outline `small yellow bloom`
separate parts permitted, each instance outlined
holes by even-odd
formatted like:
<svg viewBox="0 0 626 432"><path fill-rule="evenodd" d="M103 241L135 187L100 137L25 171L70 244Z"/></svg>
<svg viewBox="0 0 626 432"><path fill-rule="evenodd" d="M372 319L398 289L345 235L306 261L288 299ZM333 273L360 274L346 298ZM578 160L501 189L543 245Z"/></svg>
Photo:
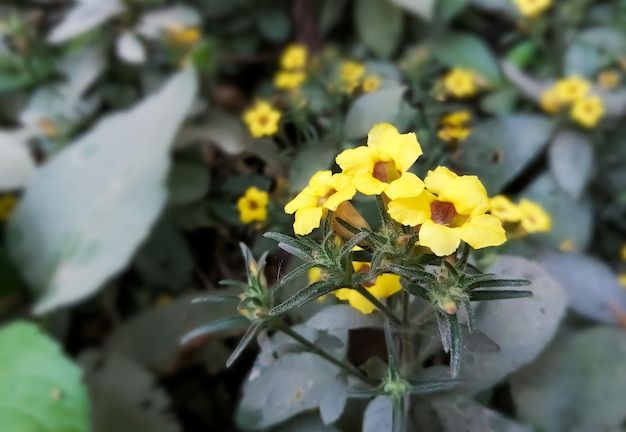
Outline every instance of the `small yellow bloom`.
<svg viewBox="0 0 626 432"><path fill-rule="evenodd" d="M166 28L166 32L168 37L171 42L177 45L189 47L195 45L200 39L202 35L201 31L197 28L193 27L186 27L179 25L174 25Z"/></svg>
<svg viewBox="0 0 626 432"><path fill-rule="evenodd" d="M356 148L345 150L336 157L336 162L342 169L344 173L353 177L352 181L357 190L366 195L377 195L384 192L391 198L402 196L412 195L423 189L423 182L415 175L407 171L422 153L422 149L414 133L400 134L395 127L387 123L382 123L373 126L368 135L367 146L360 146Z"/></svg>
<svg viewBox="0 0 626 432"><path fill-rule="evenodd" d="M602 100L599 96L595 95L576 101L573 105L571 111L571 117L579 124L587 128L591 128L595 127L604 115L604 106Z"/></svg>
<svg viewBox="0 0 626 432"><path fill-rule="evenodd" d="M471 129L460 126L447 126L447 125L443 127L438 131L438 137L445 141L457 141L459 142L464 140L470 135Z"/></svg>
<svg viewBox="0 0 626 432"><path fill-rule="evenodd" d="M625 288L626 288L626 273L621 273L619 274L618 275L618 280L621 286Z"/></svg>
<svg viewBox="0 0 626 432"><path fill-rule="evenodd" d="M400 276L392 274L383 274L378 276L369 284L365 287L375 298L386 298L401 290ZM351 306L363 313L368 314L373 312L375 308L373 304L357 291L353 289L343 288L333 292L339 300L347 300ZM368 272L370 269L370 263L360 262L353 262L353 266L356 272Z"/></svg>
<svg viewBox="0 0 626 432"><path fill-rule="evenodd" d="M471 70L459 68L455 68L448 72L443 79L443 84L446 91L456 97L461 98L470 97L476 94L477 89L476 84L476 74Z"/></svg>
<svg viewBox="0 0 626 432"><path fill-rule="evenodd" d="M323 274L322 270L318 267L314 267L308 270L308 281L309 285L319 281L323 279Z"/></svg>
<svg viewBox="0 0 626 432"><path fill-rule="evenodd" d="M303 69L306 65L308 52L306 47L301 44L295 44L295 43L287 46L283 52L280 59L280 64L281 68L289 70L296 69Z"/></svg>
<svg viewBox="0 0 626 432"><path fill-rule="evenodd" d="M555 87L556 93L561 103L573 103L585 97L591 88L590 82L579 76L573 76L556 81Z"/></svg>
<svg viewBox="0 0 626 432"><path fill-rule="evenodd" d="M307 187L285 206L284 211L288 214L295 214L294 231L296 234L303 235L309 234L312 230L320 226L321 219L324 215L324 209L335 211L343 203L350 200L355 195L356 190L351 181L350 177L344 174L333 174L330 170L318 172L311 178Z"/></svg>
<svg viewBox="0 0 626 432"><path fill-rule="evenodd" d="M291 89L298 88L306 79L306 74L301 71L279 71L274 78L274 83L277 88L282 89Z"/></svg>
<svg viewBox="0 0 626 432"><path fill-rule="evenodd" d="M343 87L347 93L352 93L357 86L359 85L361 80L365 73L365 66L363 63L349 60L343 62L340 67L340 81Z"/></svg>
<svg viewBox="0 0 626 432"><path fill-rule="evenodd" d="M546 232L551 229L551 217L541 206L534 202L526 199L522 199L518 206L519 211L523 214L520 223L525 232L529 233Z"/></svg>
<svg viewBox="0 0 626 432"><path fill-rule="evenodd" d="M466 122L470 120L471 116L470 112L466 110L454 112L443 117L441 121L442 124L450 126L463 126Z"/></svg>
<svg viewBox="0 0 626 432"><path fill-rule="evenodd" d="M419 245L430 248L437 256L444 256L453 253L463 240L476 249L503 244L507 239L500 220L493 215L485 214L490 204L485 188L476 176L458 176L445 167L439 166L434 171L430 171L424 181L426 189L422 192L410 197L403 197L391 200L388 206L388 212L392 218L402 224L419 228Z"/></svg>
<svg viewBox="0 0 626 432"><path fill-rule="evenodd" d="M0 222L4 222L8 220L17 204L18 201L16 197L12 195L5 195L0 197Z"/></svg>
<svg viewBox="0 0 626 432"><path fill-rule="evenodd" d="M281 115L280 111L274 110L268 102L258 100L253 107L245 111L243 118L249 129L251 135L255 137L268 136L275 134L278 130L278 126Z"/></svg>
<svg viewBox="0 0 626 432"><path fill-rule="evenodd" d="M555 86L544 91L541 95L540 104L542 109L546 112L552 114L556 113L563 107L563 103Z"/></svg>
<svg viewBox="0 0 626 432"><path fill-rule="evenodd" d="M381 80L379 76L375 75L370 75L364 78L362 85L362 89L364 93L369 93L375 91L379 89L381 85Z"/></svg>
<svg viewBox="0 0 626 432"><path fill-rule="evenodd" d="M619 84L620 80L620 76L618 72L614 70L606 70L599 73L597 79L598 84L605 89L612 90L616 88Z"/></svg>
<svg viewBox="0 0 626 432"><path fill-rule="evenodd" d="M626 262L626 243L623 245L622 246L620 252L620 257L622 261Z"/></svg>
<svg viewBox="0 0 626 432"><path fill-rule="evenodd" d="M504 195L498 195L490 198L490 213L495 216L499 219L504 222L518 222L522 219L523 215L519 208Z"/></svg>
<svg viewBox="0 0 626 432"><path fill-rule="evenodd" d="M551 6L551 0L514 0L522 15L528 17L535 17L539 15Z"/></svg>
<svg viewBox="0 0 626 432"><path fill-rule="evenodd" d="M247 224L255 221L264 222L267 218L267 207L269 200L268 193L255 187L251 187L246 190L244 195L238 199L237 206L240 213L240 219L242 223Z"/></svg>
<svg viewBox="0 0 626 432"><path fill-rule="evenodd" d="M573 240L571 239L567 239L562 242L559 246L559 250L560 250L564 252L571 252L575 250L576 246Z"/></svg>

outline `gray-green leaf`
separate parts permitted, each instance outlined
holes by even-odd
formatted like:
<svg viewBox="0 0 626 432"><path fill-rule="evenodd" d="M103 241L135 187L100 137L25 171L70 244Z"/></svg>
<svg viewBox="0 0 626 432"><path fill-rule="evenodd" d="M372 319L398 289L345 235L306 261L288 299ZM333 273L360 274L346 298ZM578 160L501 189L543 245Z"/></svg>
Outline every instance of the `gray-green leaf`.
<svg viewBox="0 0 626 432"><path fill-rule="evenodd" d="M352 139L358 139L364 137L375 124L383 122L395 123L398 119L402 97L406 89L403 85L380 90L359 96L352 104L347 114L344 126L344 132L347 138Z"/></svg>
<svg viewBox="0 0 626 432"><path fill-rule="evenodd" d="M401 10L393 4L387 0L357 0L354 8L357 32L364 44L376 54L381 57L390 57L394 52L399 42L402 35L402 21L403 15Z"/></svg>

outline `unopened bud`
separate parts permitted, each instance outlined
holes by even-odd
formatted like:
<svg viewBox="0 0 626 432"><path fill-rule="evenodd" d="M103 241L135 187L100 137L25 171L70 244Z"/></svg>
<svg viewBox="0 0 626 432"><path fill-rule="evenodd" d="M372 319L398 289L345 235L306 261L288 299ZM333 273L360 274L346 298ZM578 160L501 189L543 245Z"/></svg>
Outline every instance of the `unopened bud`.
<svg viewBox="0 0 626 432"><path fill-rule="evenodd" d="M443 300L441 301L440 301L439 305L444 311L450 315L452 315L456 314L457 310L457 306L455 302L451 300Z"/></svg>

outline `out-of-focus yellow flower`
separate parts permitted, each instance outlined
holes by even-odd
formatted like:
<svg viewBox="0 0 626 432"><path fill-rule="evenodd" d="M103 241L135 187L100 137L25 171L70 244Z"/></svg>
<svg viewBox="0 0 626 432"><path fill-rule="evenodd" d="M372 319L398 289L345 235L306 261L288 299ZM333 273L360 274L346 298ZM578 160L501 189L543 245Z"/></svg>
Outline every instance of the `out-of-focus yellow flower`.
<svg viewBox="0 0 626 432"><path fill-rule="evenodd" d="M626 244L623 244L620 250L620 259L625 262L626 262Z"/></svg>
<svg viewBox="0 0 626 432"><path fill-rule="evenodd" d="M555 85L556 94L558 95L558 99L563 103L573 103L585 97L591 88L590 82L579 76L572 76L557 81Z"/></svg>
<svg viewBox="0 0 626 432"><path fill-rule="evenodd" d="M539 15L551 6L552 0L513 0L517 6L521 14L526 17L535 17Z"/></svg>
<svg viewBox="0 0 626 432"><path fill-rule="evenodd" d="M441 123L451 126L463 126L466 122L470 120L471 116L470 112L466 110L462 110L448 114L442 118Z"/></svg>
<svg viewBox="0 0 626 432"><path fill-rule="evenodd" d="M0 222L4 222L8 220L17 204L18 201L16 197L12 195L5 195L0 197Z"/></svg>
<svg viewBox="0 0 626 432"><path fill-rule="evenodd" d="M53 139L57 138L59 135L59 131L57 127L51 119L43 117L37 121L37 125L43 132L48 138Z"/></svg>
<svg viewBox="0 0 626 432"><path fill-rule="evenodd" d="M591 128L595 127L604 115L604 106L602 100L599 96L596 95L588 97L579 100L574 103L571 110L571 117L579 124L587 128Z"/></svg>
<svg viewBox="0 0 626 432"><path fill-rule="evenodd" d="M336 157L336 161L345 174L353 177L352 182L358 191L366 195L376 195L384 192L391 198L402 196L411 196L423 189L423 181L407 170L423 152L414 133L400 134L395 127L387 123L382 123L375 126L369 131L367 145L345 150Z"/></svg>
<svg viewBox="0 0 626 432"><path fill-rule="evenodd" d="M351 177L344 174L334 174L329 170L316 172L310 180L308 186L303 189L296 197L285 206L284 211L288 214L295 214L294 231L296 234L303 235L309 234L312 230L320 226L321 220L324 215L324 209L335 211L343 203L350 200L355 195L356 190L351 181Z"/></svg>
<svg viewBox="0 0 626 432"><path fill-rule="evenodd" d="M563 106L563 101L560 99L558 90L554 87L548 89L543 91L541 95L540 104L541 108L547 113L554 114L561 110Z"/></svg>
<svg viewBox="0 0 626 432"><path fill-rule="evenodd" d="M565 252L571 252L575 250L575 244L573 240L571 239L567 239L562 242L559 246L559 250Z"/></svg>
<svg viewBox="0 0 626 432"><path fill-rule="evenodd" d="M470 97L476 94L477 90L475 73L471 70L460 68L454 68L445 75L443 82L444 87L447 92L458 98L463 98Z"/></svg>
<svg viewBox="0 0 626 432"><path fill-rule="evenodd" d="M247 224L255 221L264 222L267 218L267 207L269 200L268 193L255 187L249 187L246 191L244 195L238 199L237 206L239 210L241 223Z"/></svg>
<svg viewBox="0 0 626 432"><path fill-rule="evenodd" d="M295 43L287 46L283 52L280 59L280 64L281 68L289 70L297 69L301 69L306 66L308 53L307 49L304 45Z"/></svg>
<svg viewBox="0 0 626 432"><path fill-rule="evenodd" d="M199 41L202 36L201 32L198 28L194 27L187 27L180 25L174 25L166 28L166 34L170 41L176 45L189 47L195 45Z"/></svg>
<svg viewBox="0 0 626 432"><path fill-rule="evenodd" d="M383 274L378 276L369 284L365 287L375 298L386 298L401 290L400 276L392 274ZM357 291L353 289L343 288L333 292L339 300L347 300L351 306L363 313L368 314L373 312L375 308L373 304ZM370 269L370 263L362 262L353 262L354 272L368 272Z"/></svg>
<svg viewBox="0 0 626 432"><path fill-rule="evenodd" d="M319 281L323 279L323 274L322 270L318 267L314 267L308 270L308 284L312 284Z"/></svg>
<svg viewBox="0 0 626 432"><path fill-rule="evenodd" d="M523 215L517 206L504 195L498 195L490 198L490 213L495 216L499 219L504 222L518 222L522 219Z"/></svg>
<svg viewBox="0 0 626 432"><path fill-rule="evenodd" d="M364 93L369 93L375 91L379 89L381 85L381 80L379 76L375 75L370 75L364 78L362 85L362 89Z"/></svg>
<svg viewBox="0 0 626 432"><path fill-rule="evenodd" d="M626 273L624 272L618 274L618 281L625 289L626 287Z"/></svg>
<svg viewBox="0 0 626 432"><path fill-rule="evenodd" d="M365 66L363 63L349 60L343 62L340 67L340 81L343 87L347 93L352 93L355 88L359 86L361 80L365 73Z"/></svg>
<svg viewBox="0 0 626 432"><path fill-rule="evenodd" d="M551 228L551 217L541 206L534 202L527 199L521 199L518 205L518 208L522 215L520 222L521 226L526 233L548 232Z"/></svg>
<svg viewBox="0 0 626 432"><path fill-rule="evenodd" d="M600 86L608 90L612 90L616 88L619 84L620 80L620 76L618 72L614 70L606 70L599 73L597 77L597 81Z"/></svg>
<svg viewBox="0 0 626 432"><path fill-rule="evenodd" d="M298 88L306 79L306 73L302 71L279 71L274 78L274 84L277 88L284 89L291 89Z"/></svg>
<svg viewBox="0 0 626 432"><path fill-rule="evenodd" d="M459 141L459 142L464 140L468 137L471 132L471 129L460 126L450 126L444 125L438 132L438 137L445 141Z"/></svg>
<svg viewBox="0 0 626 432"><path fill-rule="evenodd" d="M458 176L445 167L440 166L428 173L424 181L426 190L413 196L392 199L388 206L389 215L396 221L419 229L419 244L429 248L438 256L449 255L457 249L462 239L475 249L503 244L507 239L500 220L496 217L486 213L490 204L485 188L476 176Z"/></svg>
<svg viewBox="0 0 626 432"><path fill-rule="evenodd" d="M258 100L253 107L245 111L243 117L244 121L247 125L251 135L255 137L268 136L275 134L278 130L278 126L281 115L280 111L276 110L266 101Z"/></svg>

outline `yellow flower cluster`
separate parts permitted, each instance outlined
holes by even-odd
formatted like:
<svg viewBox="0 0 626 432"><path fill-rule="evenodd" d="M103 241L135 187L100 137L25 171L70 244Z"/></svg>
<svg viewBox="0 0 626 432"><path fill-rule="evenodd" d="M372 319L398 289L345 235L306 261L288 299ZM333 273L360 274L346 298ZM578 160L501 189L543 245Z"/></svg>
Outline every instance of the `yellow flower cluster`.
<svg viewBox="0 0 626 432"><path fill-rule="evenodd" d="M526 17L536 17L542 13L550 7L552 2L551 0L513 0L522 15Z"/></svg>
<svg viewBox="0 0 626 432"><path fill-rule="evenodd" d="M241 223L248 224L256 221L261 222L267 220L267 207L269 200L269 196L267 192L254 187L251 187L246 190L245 194L238 199L237 204L240 216Z"/></svg>
<svg viewBox="0 0 626 432"><path fill-rule="evenodd" d="M382 274L363 284L363 287L375 297L379 299L389 297L397 292L401 290L400 276L392 274ZM346 301L354 308L365 314L370 314L375 310L375 306L361 294L357 290L346 288L342 288L332 292L338 299ZM320 268L312 268L308 273L309 284L323 279L325 276ZM371 264L367 262L360 262L356 261L352 263L354 271L358 273L368 273L371 268Z"/></svg>
<svg viewBox="0 0 626 432"><path fill-rule="evenodd" d="M383 123L374 126L369 132L367 145L343 151L335 158L342 172L337 174L326 171L320 172L312 177L308 186L289 203L284 208L289 215L295 213L294 232L304 236L320 225L320 221L326 210L339 211L343 205L353 208L349 202L357 192L366 195L382 195L390 217L400 224L412 227L418 235L418 244L439 256L450 255L464 241L476 249L505 243L506 235L499 219L486 213L489 208L489 199L482 183L474 176L459 176L442 166L430 171L424 181L408 170L423 152L414 133L400 134L391 124ZM338 216L357 227L365 226L364 220L355 220L351 212L347 217Z"/></svg>
<svg viewBox="0 0 626 432"><path fill-rule="evenodd" d="M477 93L477 77L474 71L462 68L453 68L443 77L443 85L446 92L457 98L467 98L473 96Z"/></svg>
<svg viewBox="0 0 626 432"><path fill-rule="evenodd" d="M571 105L570 115L572 119L581 125L587 128L591 128L595 127L604 115L604 106L601 98L596 95L590 95L591 83L583 78L576 76L572 76L557 81L553 87L549 88L542 93L540 102L543 110L549 113L556 113L566 106Z"/></svg>
<svg viewBox="0 0 626 432"><path fill-rule="evenodd" d="M253 107L245 111L243 117L244 122L246 123L252 136L256 137L269 136L274 135L278 130L278 126L281 116L280 111L276 110L267 101L257 100Z"/></svg>
<svg viewBox="0 0 626 432"><path fill-rule="evenodd" d="M619 85L620 81L620 75L618 71L612 70L606 70L599 73L597 77L597 82L599 86L607 90L613 90Z"/></svg>
<svg viewBox="0 0 626 432"><path fill-rule="evenodd" d="M274 83L277 88L284 89L293 89L297 88L305 81L306 77L305 69L307 64L308 52L306 46L299 44L290 44L283 52L280 59L280 68L274 79Z"/></svg>
<svg viewBox="0 0 626 432"><path fill-rule="evenodd" d="M201 32L198 28L192 27L187 27L180 25L174 25L166 28L166 33L167 37L174 45L186 47L190 47L194 45L199 41L202 36Z"/></svg>
<svg viewBox="0 0 626 432"><path fill-rule="evenodd" d="M551 218L540 205L524 198L516 205L505 196L499 195L492 198L490 202L490 213L499 219L503 222L515 223L519 223L518 235L522 235L549 231L551 228Z"/></svg>
<svg viewBox="0 0 626 432"><path fill-rule="evenodd" d="M17 198L12 195L5 195L0 197L0 222L4 222L9 219L14 209L17 204Z"/></svg>
<svg viewBox="0 0 626 432"><path fill-rule="evenodd" d="M466 123L470 120L471 116L470 111L458 111L444 116L441 120L441 127L438 133L439 138L445 141L454 141L459 142L465 140L472 130L466 127Z"/></svg>
<svg viewBox="0 0 626 432"><path fill-rule="evenodd" d="M340 66L339 76L341 89L347 93L352 93L361 83L361 81L365 74L366 70L365 65L360 62L350 60L346 60Z"/></svg>
<svg viewBox="0 0 626 432"><path fill-rule="evenodd" d="M364 78L362 85L362 91L365 93L369 93L375 91L379 89L381 85L381 80L379 76L377 75L369 75Z"/></svg>

